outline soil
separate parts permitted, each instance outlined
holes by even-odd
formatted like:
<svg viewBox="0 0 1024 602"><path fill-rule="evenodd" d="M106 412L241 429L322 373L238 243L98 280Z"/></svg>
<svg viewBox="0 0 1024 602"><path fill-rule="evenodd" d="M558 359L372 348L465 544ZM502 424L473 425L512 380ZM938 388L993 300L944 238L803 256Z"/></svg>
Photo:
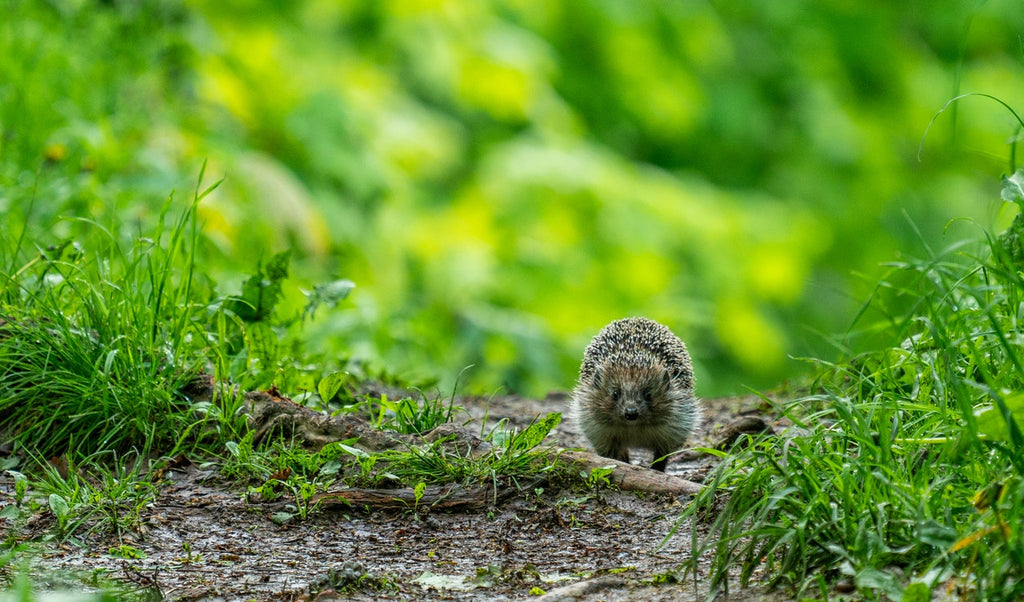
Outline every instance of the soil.
<svg viewBox="0 0 1024 602"><path fill-rule="evenodd" d="M166 472L157 499L143 510L140 531L122 539L98 532L84 537L78 545L50 544L34 556L32 572L38 575L101 575L153 593L156 599L183 600L429 600L702 600L708 597L706 580L709 558L697 558L696 574L688 573L693 531L701 538L705 525L676 521L688 498L613 490L573 491L549 486L511 495L504 502L477 511L383 510L330 507L282 524L272 519L280 507L246 501L244 488L221 478L215 469L188 464ZM525 427L537 416L566 410L565 394L536 400L507 396L457 399L477 423L507 418L514 426ZM726 426L744 415L761 414L758 398L705 399L705 422L695 445L709 445ZM669 473L700 483L715 464L711 456L685 452L669 463ZM552 433L558 447L587 448L584 439L568 419ZM759 588L742 589L734 582L729 599L784 600L786 594ZM142 551L143 558L121 559L108 552L123 543ZM651 461L640 455L633 463Z"/></svg>

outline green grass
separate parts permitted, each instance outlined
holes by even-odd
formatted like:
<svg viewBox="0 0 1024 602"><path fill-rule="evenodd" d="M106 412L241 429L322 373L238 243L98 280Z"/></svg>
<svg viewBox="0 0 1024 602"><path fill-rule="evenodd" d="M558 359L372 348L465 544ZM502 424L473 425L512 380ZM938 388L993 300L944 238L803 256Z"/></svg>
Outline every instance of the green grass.
<svg viewBox="0 0 1024 602"><path fill-rule="evenodd" d="M443 423L450 422L461 409L454 405L454 391L447 404L439 397L432 400L421 394L420 399L406 397L395 400L388 399L386 394L376 399L361 399L345 407L344 411L363 415L374 428L408 434L419 434L430 430Z"/></svg>
<svg viewBox="0 0 1024 602"><path fill-rule="evenodd" d="M458 483L493 483L497 488L499 481L510 479L515 482L549 473L556 474L563 468L559 463L550 462L550 449L538 448L547 436L561 421L561 414L551 412L544 417L538 417L526 428L521 431L511 429L503 422L494 428L484 439L491 445L490 450L481 455L476 455L458 445L449 446L444 438L428 445L387 452L383 458L388 463L388 472L405 482L423 481L429 484Z"/></svg>
<svg viewBox="0 0 1024 602"><path fill-rule="evenodd" d="M199 418L179 392L203 369L208 330L206 326L211 291L197 279L195 256L199 238L195 213L197 204L217 186L197 190L192 201L172 224L166 221L175 204L172 197L166 202L153 231L127 240L117 233L123 224L88 223L93 234L82 243L70 240L36 252L25 261L27 241L18 235L0 254L0 367L0 426L9 432L18 446L48 457L68 452L94 453L99 451L172 450Z"/></svg>
<svg viewBox="0 0 1024 602"><path fill-rule="evenodd" d="M802 595L833 599L832 584L848 578L863 596L927 601L935 591L946 591L979 600L1009 600L1024 596L1024 441L1020 429L1024 422L1021 304L1024 299L1023 265L1013 251L1024 221L1017 219L1011 229L974 254L963 245L922 259L899 262L881 282L861 317L882 316L868 330L889 330L900 344L861 355L841 364L823 365L813 394L775 406L793 425L780 434L754 439L724 455L710 483L683 514L710 522L710 535L700 538L694 529L695 549L713 552L712 588L727 588L729 571L737 569L743 583L759 572L772 584L792 586ZM1024 205L1024 195L1013 192L1024 171L1007 180L1006 199Z"/></svg>
<svg viewBox="0 0 1024 602"><path fill-rule="evenodd" d="M335 442L313 452L279 441L258 448L253 445L251 435L226 444L227 453L221 461L222 473L231 478L252 483L248 492L262 500L272 500L289 495L301 519L312 509L305 505L309 498L336 483L350 487L421 487L427 485L450 484L508 486L518 486L530 480L543 476L566 480L570 474L564 465L550 460L553 450L540 444L561 420L560 414L552 413L534 421L522 431L510 429L502 422L483 438L490 447L481 454L448 436L430 442L377 452L369 452L358 448L356 440Z"/></svg>

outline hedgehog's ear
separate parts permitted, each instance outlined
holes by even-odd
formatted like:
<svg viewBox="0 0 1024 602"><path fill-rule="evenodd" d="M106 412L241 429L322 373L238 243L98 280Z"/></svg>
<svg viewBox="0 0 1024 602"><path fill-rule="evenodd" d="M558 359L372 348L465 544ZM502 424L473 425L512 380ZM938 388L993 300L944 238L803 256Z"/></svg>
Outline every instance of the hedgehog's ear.
<svg viewBox="0 0 1024 602"><path fill-rule="evenodd" d="M600 388L603 377L603 370L601 365L596 365L592 377L592 385L595 389Z"/></svg>

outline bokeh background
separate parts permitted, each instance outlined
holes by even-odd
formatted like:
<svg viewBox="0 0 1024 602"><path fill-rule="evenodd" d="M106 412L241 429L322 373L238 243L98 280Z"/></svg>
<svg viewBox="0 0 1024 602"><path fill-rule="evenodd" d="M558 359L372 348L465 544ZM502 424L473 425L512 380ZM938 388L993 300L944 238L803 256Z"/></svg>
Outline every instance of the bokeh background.
<svg viewBox="0 0 1024 602"><path fill-rule="evenodd" d="M515 0L350 0L181 2L0 0L0 208L7 222L27 218L36 244L80 237L79 216L118 226L128 239L156 220L169 193L186 208L204 159L208 179L226 180L202 205L205 275L226 294L277 251L294 248L288 296L298 308L303 287L347 277L358 287L337 310L321 312L305 331L302 352L314 366L358 364L450 388L459 377L469 391L534 394L571 387L585 343L610 319L643 314L669 325L689 343L704 397L769 386L807 374L803 356L836 357L885 332L853 320L890 262L902 254L921 255L1009 222L998 201L999 176L1010 168L1017 123L1002 106L981 98L968 98L941 114L924 139L930 121L952 96L982 91L1024 110L1021 64L1024 14L1018 2L762 2Z"/></svg>

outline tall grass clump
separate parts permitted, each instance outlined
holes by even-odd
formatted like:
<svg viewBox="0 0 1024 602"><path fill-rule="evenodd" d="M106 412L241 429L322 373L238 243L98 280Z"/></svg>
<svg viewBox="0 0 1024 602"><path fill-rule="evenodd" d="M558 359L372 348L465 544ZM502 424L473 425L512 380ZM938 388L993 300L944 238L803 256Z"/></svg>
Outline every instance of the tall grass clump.
<svg viewBox="0 0 1024 602"><path fill-rule="evenodd" d="M882 315L869 329L890 331L896 344L835 364L823 364L812 394L777 407L793 424L779 434L757 438L725 455L715 475L683 515L711 522L704 537L694 530L694 564L700 552L713 552L712 590L727 588L732 569L745 585L753 576L829 599L836 595L831 588L840 581L869 597L883 596L896 600L928 600L938 592L984 600L1020 599L1024 594L1024 438L1020 432L1024 421L1024 252L1024 210L1006 232L972 252L966 243L921 259L899 262L881 282L861 317ZM1005 180L1003 197L1024 207L1024 170Z"/></svg>
<svg viewBox="0 0 1024 602"><path fill-rule="evenodd" d="M197 420L189 401L180 393L203 366L211 290L195 273L199 237L196 212L198 202L216 186L197 191L192 202L172 220L173 197L167 200L152 231L126 239L118 224L107 226L87 221L84 239L60 241L29 254L25 238L31 207L20 232L10 223L6 224L0 256L0 426L22 448L47 456L69 452L92 453L97 451L170 450Z"/></svg>

